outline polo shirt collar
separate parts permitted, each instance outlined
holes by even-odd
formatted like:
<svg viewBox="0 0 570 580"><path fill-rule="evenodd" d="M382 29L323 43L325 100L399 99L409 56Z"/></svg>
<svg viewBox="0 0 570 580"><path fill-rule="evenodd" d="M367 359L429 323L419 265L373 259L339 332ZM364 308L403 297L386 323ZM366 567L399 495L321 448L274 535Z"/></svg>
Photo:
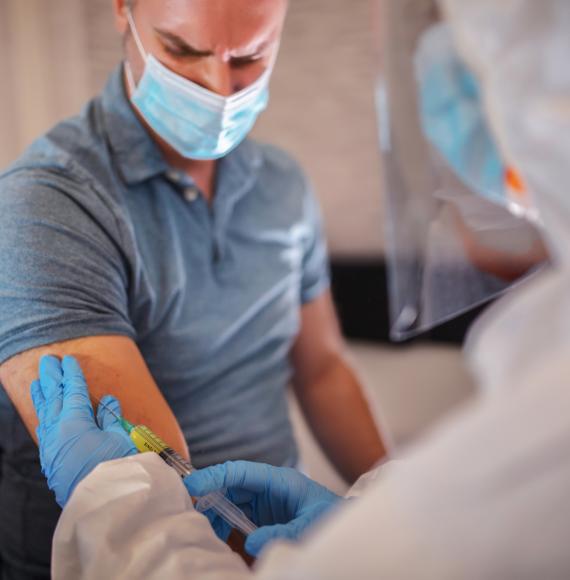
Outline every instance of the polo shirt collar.
<svg viewBox="0 0 570 580"><path fill-rule="evenodd" d="M168 166L161 152L137 117L129 101L123 81L123 65L121 64L112 73L102 94L102 100L103 118L107 136L118 168L124 181L129 185L137 184L166 171Z"/></svg>

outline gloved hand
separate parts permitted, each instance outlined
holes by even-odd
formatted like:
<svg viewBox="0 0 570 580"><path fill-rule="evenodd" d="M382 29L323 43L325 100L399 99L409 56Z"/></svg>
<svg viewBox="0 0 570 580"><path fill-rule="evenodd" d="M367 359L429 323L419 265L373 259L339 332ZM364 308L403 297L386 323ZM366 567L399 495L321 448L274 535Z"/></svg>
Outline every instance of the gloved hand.
<svg viewBox="0 0 570 580"><path fill-rule="evenodd" d="M37 430L42 470L47 479L49 488L55 493L58 504L64 507L77 484L93 470L100 462L124 457L137 453L136 448L117 420L103 405L99 405L96 424L84 376L78 362L72 357L66 356L61 363L55 356L46 356L41 359L39 367L39 380L34 381L31 386L31 394L39 421ZM107 396L101 401L119 415L120 407L118 400L111 396Z"/></svg>
<svg viewBox="0 0 570 580"><path fill-rule="evenodd" d="M342 499L324 487L311 480L294 469L244 461L236 461L197 470L184 479L184 483L192 497L199 497L217 490L224 490L228 498L241 508L248 517L260 528L247 537L245 545L246 552L256 557L267 543L274 539L284 539L295 540L333 506ZM206 512L216 532L221 539L226 540L231 528L215 514Z"/></svg>

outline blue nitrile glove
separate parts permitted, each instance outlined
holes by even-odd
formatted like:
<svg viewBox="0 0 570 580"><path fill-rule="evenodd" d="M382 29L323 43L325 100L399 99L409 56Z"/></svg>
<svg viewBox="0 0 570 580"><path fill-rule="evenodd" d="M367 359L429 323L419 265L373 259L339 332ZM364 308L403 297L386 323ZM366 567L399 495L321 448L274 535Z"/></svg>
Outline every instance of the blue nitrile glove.
<svg viewBox="0 0 570 580"><path fill-rule="evenodd" d="M78 362L72 357L66 356L61 363L55 356L46 356L41 359L39 367L39 380L34 381L31 386L32 398L40 424L37 429L42 470L47 479L49 488L55 493L58 504L63 507L67 502L76 485L94 469L100 462L124 457L137 453L136 448L117 420L103 405L99 405L96 423L84 376ZM107 396L101 401L119 415L120 405L115 397Z"/></svg>
<svg viewBox="0 0 570 580"><path fill-rule="evenodd" d="M247 516L260 528L247 537L245 545L246 552L256 557L267 543L274 539L281 539L295 540L317 521L325 513L342 498L303 475L294 469L244 461L236 461L197 470L185 478L184 482L190 494L196 498L217 490L225 490L227 497L242 509ZM220 539L226 540L230 531L229 526L213 513L206 513Z"/></svg>

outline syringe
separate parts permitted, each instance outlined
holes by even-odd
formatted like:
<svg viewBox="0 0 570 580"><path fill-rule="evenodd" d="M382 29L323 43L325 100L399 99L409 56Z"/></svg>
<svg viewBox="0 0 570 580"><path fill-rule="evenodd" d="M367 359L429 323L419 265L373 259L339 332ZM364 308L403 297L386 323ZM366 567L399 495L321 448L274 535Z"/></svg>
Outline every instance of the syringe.
<svg viewBox="0 0 570 580"><path fill-rule="evenodd" d="M163 441L147 427L143 425L134 425L116 413L106 404L97 399L95 399L116 417L135 445L139 452L152 452L156 453L183 478L193 472L195 468L186 460ZM195 506L198 511L203 512L209 509L213 510L231 526L242 532L246 536L256 530L257 526L247 518L243 511L234 504L219 490L197 499Z"/></svg>

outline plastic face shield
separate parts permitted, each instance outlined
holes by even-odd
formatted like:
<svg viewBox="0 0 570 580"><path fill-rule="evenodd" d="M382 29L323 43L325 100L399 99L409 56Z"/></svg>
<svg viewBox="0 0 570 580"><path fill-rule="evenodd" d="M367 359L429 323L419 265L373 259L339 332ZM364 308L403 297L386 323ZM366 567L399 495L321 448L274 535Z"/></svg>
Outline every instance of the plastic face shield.
<svg viewBox="0 0 570 580"><path fill-rule="evenodd" d="M463 63L455 49L453 37L434 0L377 0L376 32L379 42L379 69L376 97L385 182L387 251L392 339L402 340L412 337L488 301L524 279L547 259L538 222L527 193L513 170L505 167L487 124L477 80Z"/></svg>

